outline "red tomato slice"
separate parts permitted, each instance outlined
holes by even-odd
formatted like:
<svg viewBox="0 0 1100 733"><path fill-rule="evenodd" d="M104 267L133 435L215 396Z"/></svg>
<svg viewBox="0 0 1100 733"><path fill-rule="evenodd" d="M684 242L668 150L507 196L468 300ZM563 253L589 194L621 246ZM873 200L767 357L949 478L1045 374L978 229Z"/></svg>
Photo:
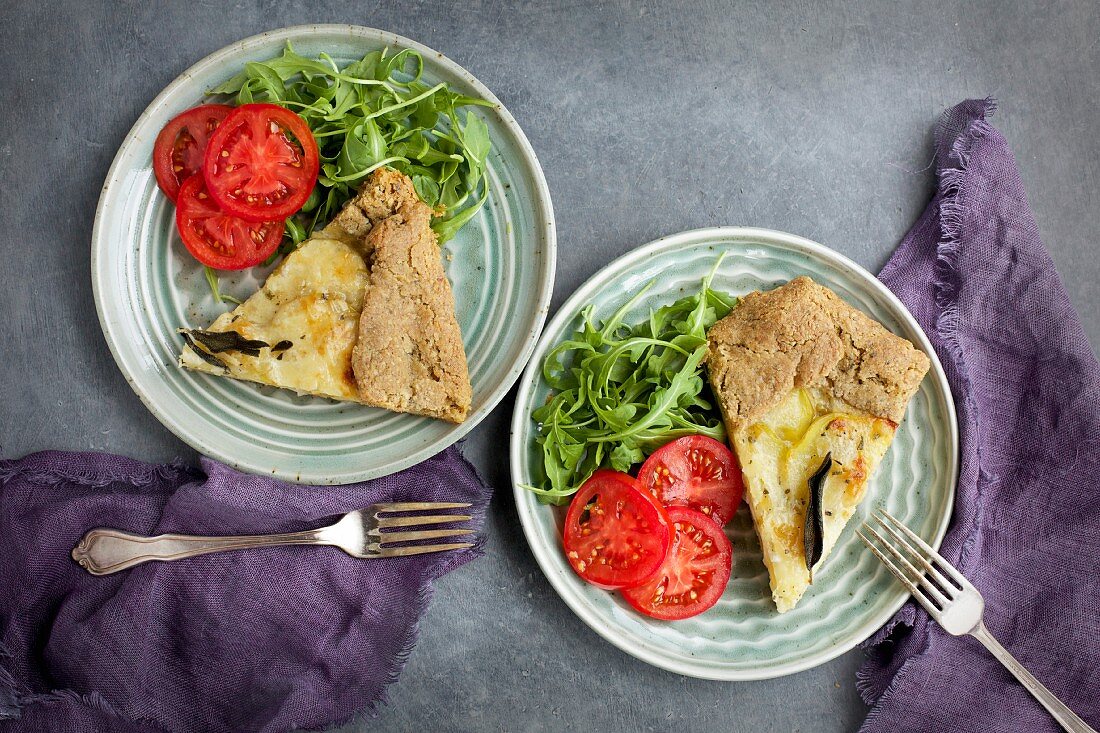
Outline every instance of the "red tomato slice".
<svg viewBox="0 0 1100 733"><path fill-rule="evenodd" d="M204 264L214 268L226 270L240 270L257 265L273 253L280 243L284 230L284 221L250 222L227 214L220 210L207 192L202 175L194 175L183 183L177 200L176 225L184 244L194 257Z"/></svg>
<svg viewBox="0 0 1100 733"><path fill-rule="evenodd" d="M274 104L246 104L235 109L218 127L210 139L204 160L203 172L210 195L225 212L249 221L272 221L285 219L297 212L305 204L317 180L319 165L318 145L303 118L293 112Z"/></svg>
<svg viewBox="0 0 1100 733"><path fill-rule="evenodd" d="M569 563L581 578L599 587L610 589L624 588L641 582L659 568L669 548L671 537L670 523L665 510L648 494L639 488L634 478L626 474L608 470L599 470L581 486L571 503L566 516L564 531L564 546Z"/></svg>
<svg viewBox="0 0 1100 733"><path fill-rule="evenodd" d="M182 181L201 171L208 140L215 129L234 109L226 105L208 104L189 109L172 119L157 136L153 152L154 173L159 187L174 203L177 199Z"/></svg>
<svg viewBox="0 0 1100 733"><path fill-rule="evenodd" d="M638 474L639 483L665 506L689 506L711 517L720 525L727 523L734 515L741 501L744 487L740 466L731 450L725 445L707 436L695 435L677 439L657 450L646 460Z"/></svg>
<svg viewBox="0 0 1100 733"><path fill-rule="evenodd" d="M631 606L645 615L662 620L676 620L695 616L714 606L724 591L730 577L732 560L732 547L721 527L701 512L686 507L674 506L667 510L674 527L672 544L664 562L656 573L641 584L623 591L624 597Z"/></svg>

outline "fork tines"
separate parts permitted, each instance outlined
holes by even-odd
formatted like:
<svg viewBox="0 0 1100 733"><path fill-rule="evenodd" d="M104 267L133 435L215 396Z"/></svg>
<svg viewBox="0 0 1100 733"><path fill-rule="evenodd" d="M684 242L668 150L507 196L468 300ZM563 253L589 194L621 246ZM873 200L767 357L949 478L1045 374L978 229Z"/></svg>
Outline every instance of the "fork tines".
<svg viewBox="0 0 1100 733"><path fill-rule="evenodd" d="M1075 733L1097 733L1063 703L1002 646L987 629L983 621L985 601L980 592L957 570L917 535L895 518L881 509L872 516L882 534L868 522L857 531L859 536L897 579L901 581L933 619L948 633L955 636L970 635L987 648L1055 718L1065 730Z"/></svg>
<svg viewBox="0 0 1100 733"><path fill-rule="evenodd" d="M969 582L916 534L895 518L880 508L872 517L890 539L880 534L868 521L857 531L857 535L926 609L933 613L943 610L953 597L969 586Z"/></svg>
<svg viewBox="0 0 1100 733"><path fill-rule="evenodd" d="M423 530L413 529L421 526L467 522L473 517L465 514L415 514L415 512L441 511L451 509L462 509L470 507L470 503L424 502L393 502L373 505L375 525L368 533L378 541L378 557L397 557L469 548L474 544L469 542L414 544L394 544L451 538L473 534L473 530L466 528L450 528ZM410 513L391 517L390 513Z"/></svg>

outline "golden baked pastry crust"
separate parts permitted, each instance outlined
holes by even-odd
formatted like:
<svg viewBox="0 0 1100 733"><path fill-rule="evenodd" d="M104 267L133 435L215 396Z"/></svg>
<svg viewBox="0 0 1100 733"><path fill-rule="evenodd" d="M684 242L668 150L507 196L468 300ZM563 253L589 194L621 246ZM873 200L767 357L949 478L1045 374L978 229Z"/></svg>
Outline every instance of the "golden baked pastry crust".
<svg viewBox="0 0 1100 733"><path fill-rule="evenodd" d="M927 356L825 288L803 275L772 291L749 293L730 314L713 326L708 334L709 350L706 360L710 381L723 410L725 421L731 434L756 421L797 387L818 387L863 412L900 423L907 404L930 366Z"/></svg>
<svg viewBox="0 0 1100 733"><path fill-rule="evenodd" d="M370 281L359 322L359 339L353 351L353 365L360 397L368 405L429 416L460 424L468 415L472 393L460 331L455 315L453 294L442 265L435 235L430 227L431 209L419 200L403 204L396 214L383 220L369 232L366 242L371 255Z"/></svg>
<svg viewBox="0 0 1100 733"><path fill-rule="evenodd" d="M322 231L322 235L344 241L357 246L365 257L369 255L371 246L368 234L381 221L395 214L405 206L420 202L410 178L395 170L383 167L374 171L360 189L357 195L346 204L328 226Z"/></svg>

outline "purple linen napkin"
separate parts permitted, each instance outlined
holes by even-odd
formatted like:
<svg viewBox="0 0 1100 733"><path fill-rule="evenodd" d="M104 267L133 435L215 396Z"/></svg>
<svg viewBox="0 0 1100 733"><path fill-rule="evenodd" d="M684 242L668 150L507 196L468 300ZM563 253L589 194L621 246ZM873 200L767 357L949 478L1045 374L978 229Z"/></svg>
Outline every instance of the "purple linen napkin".
<svg viewBox="0 0 1100 733"><path fill-rule="evenodd" d="M1032 217L1014 159L1004 139L985 119L993 110L992 101L968 100L945 112L935 131L938 193L879 276L909 308L930 337L945 368L958 406L961 446L961 468L952 523L940 552L972 581L986 599L985 622L993 634L1043 683L1094 727L1100 727L1100 405L1100 369ZM859 674L859 689L872 708L862 729L866 733L917 731L1053 732L1062 729L975 639L951 637L911 602L867 644L873 651Z"/></svg>
<svg viewBox="0 0 1100 733"><path fill-rule="evenodd" d="M149 563L110 576L92 577L68 555L85 531L100 525L142 533L243 534L294 531L323 525L336 515L380 501L459 501L472 503L476 526L480 527L491 492L455 447L400 473L365 483L325 487L289 485L273 479L242 474L206 458L201 472L183 467L151 465L123 457L97 453L44 452L0 463L0 731L70 731L265 732L320 728L374 710L410 652L435 579L478 555L477 549L384 560L357 560L332 547L282 547L213 554L175 563Z"/></svg>

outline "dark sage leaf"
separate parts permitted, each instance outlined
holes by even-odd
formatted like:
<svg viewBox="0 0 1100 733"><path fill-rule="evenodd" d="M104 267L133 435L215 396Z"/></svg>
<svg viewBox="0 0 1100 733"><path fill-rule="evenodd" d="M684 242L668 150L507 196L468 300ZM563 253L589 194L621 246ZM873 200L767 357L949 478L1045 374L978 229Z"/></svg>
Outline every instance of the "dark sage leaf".
<svg viewBox="0 0 1100 733"><path fill-rule="evenodd" d="M215 332L194 329L181 332L189 343L196 342L208 353L213 354L230 351L237 351L250 356L258 356L260 349L266 348L270 345L261 340L247 339L235 331Z"/></svg>
<svg viewBox="0 0 1100 733"><path fill-rule="evenodd" d="M224 371L228 371L226 365L219 359L198 346L188 331L180 328L180 332L185 342L200 359L207 363Z"/></svg>
<svg viewBox="0 0 1100 733"><path fill-rule="evenodd" d="M813 567L821 558L823 550L823 532L822 493L825 479L831 470L833 463L830 452L815 473L810 478L808 482L809 493L804 526L804 547L807 570L810 574L810 582L813 583Z"/></svg>

